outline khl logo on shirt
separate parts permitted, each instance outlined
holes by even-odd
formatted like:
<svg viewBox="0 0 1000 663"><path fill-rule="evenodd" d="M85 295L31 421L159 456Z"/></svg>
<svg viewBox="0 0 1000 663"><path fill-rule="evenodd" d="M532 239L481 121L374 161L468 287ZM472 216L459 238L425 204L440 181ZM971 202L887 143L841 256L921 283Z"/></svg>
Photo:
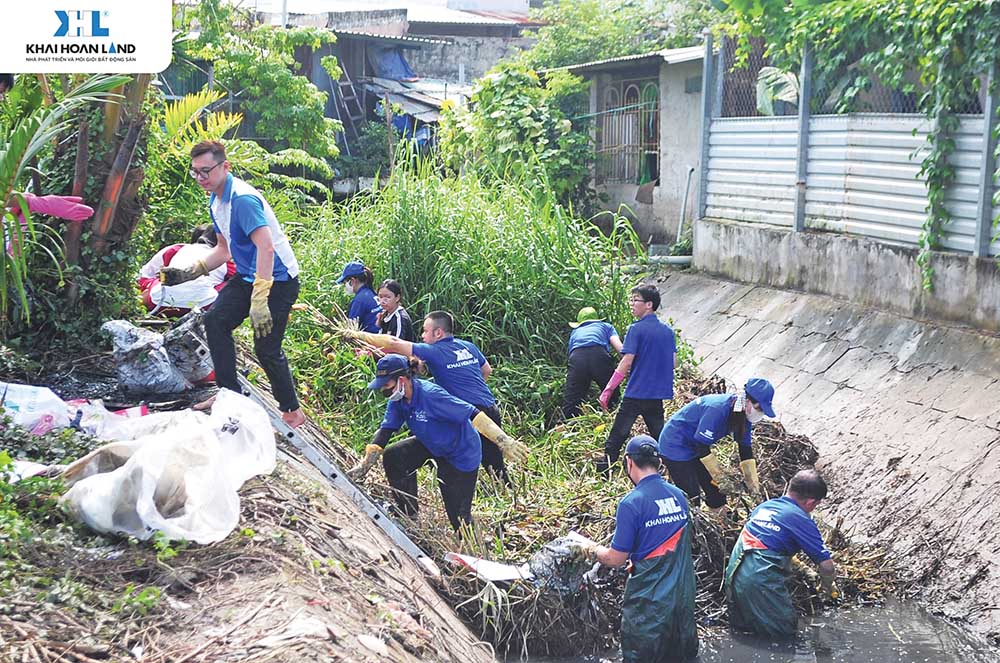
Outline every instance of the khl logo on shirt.
<svg viewBox="0 0 1000 663"><path fill-rule="evenodd" d="M463 348L455 351L456 357L456 361L465 361L474 359L473 355L467 349Z"/></svg>
<svg viewBox="0 0 1000 663"><path fill-rule="evenodd" d="M655 502L659 510L658 516L671 515L682 511L681 507L673 497L669 497L667 498L655 500Z"/></svg>
<svg viewBox="0 0 1000 663"><path fill-rule="evenodd" d="M53 36L58 37L109 37L109 30L101 25L102 12L89 10L56 10L55 14L61 23ZM107 12L103 12L104 16L108 16Z"/></svg>

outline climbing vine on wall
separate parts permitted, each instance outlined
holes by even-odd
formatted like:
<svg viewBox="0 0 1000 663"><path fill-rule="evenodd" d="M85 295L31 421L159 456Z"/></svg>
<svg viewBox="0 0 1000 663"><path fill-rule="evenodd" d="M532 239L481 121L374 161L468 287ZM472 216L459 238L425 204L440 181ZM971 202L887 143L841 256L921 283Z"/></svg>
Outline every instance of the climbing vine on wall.
<svg viewBox="0 0 1000 663"><path fill-rule="evenodd" d="M1000 3L989 0L730 0L726 9L732 20L723 30L740 43L741 52L748 52L750 36L765 36L773 63L796 71L805 42L811 42L815 53L815 79L837 80L849 72L853 79L844 101L875 81L891 89L917 94L917 107L932 123L919 175L926 180L928 191L927 215L921 232L919 260L925 289L933 288L932 250L938 248L951 217L946 204L946 194L956 175L949 159L955 150L954 134L958 126L958 113L979 93L991 65L1000 57Z"/></svg>

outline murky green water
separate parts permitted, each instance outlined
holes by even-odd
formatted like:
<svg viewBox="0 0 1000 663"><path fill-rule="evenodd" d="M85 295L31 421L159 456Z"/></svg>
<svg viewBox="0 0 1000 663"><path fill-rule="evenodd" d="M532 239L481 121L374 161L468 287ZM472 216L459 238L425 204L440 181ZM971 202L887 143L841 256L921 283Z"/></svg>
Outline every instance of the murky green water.
<svg viewBox="0 0 1000 663"><path fill-rule="evenodd" d="M911 604L891 602L878 608L873 606L841 608L801 620L799 637L794 643L778 644L743 636L702 639L698 663L995 663L1000 661L1000 654L985 642ZM621 660L618 653L602 657L586 657L562 659L532 659L532 663L615 663Z"/></svg>

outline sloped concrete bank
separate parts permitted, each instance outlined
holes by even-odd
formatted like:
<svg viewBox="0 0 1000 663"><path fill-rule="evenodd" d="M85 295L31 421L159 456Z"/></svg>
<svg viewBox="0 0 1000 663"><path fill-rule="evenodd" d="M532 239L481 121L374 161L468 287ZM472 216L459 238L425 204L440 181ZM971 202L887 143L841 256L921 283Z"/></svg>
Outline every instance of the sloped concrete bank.
<svg viewBox="0 0 1000 663"><path fill-rule="evenodd" d="M915 321L828 297L731 282L688 272L663 272L654 279L663 296L662 315L671 318L703 359L702 369L740 385L751 375L765 376L775 384L778 418L789 429L809 436L821 451L820 467L831 479L831 497L821 508L827 518L843 516L854 537L887 544L910 586L926 604L953 618L964 620L996 644L1000 639L1000 572L995 562L1000 544L1000 338L973 330Z"/></svg>

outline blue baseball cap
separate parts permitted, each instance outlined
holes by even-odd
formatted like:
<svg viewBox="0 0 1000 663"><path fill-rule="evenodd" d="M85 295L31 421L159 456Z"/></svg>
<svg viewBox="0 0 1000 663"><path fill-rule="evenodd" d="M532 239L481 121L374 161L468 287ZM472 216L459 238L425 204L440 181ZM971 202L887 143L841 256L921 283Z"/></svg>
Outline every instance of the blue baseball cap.
<svg viewBox="0 0 1000 663"><path fill-rule="evenodd" d="M748 397L752 399L758 404L765 415L772 418L776 417L772 403L774 395L774 388L768 380L761 378L750 378L745 386L745 391Z"/></svg>
<svg viewBox="0 0 1000 663"><path fill-rule="evenodd" d="M342 283L349 278L363 275L365 267L362 261L350 261L344 267L341 276L336 281L337 284Z"/></svg>
<svg viewBox="0 0 1000 663"><path fill-rule="evenodd" d="M407 358L398 354L389 354L378 360L376 368L376 377L372 382L368 384L368 389L375 390L381 389L391 378L409 374L409 362Z"/></svg>
<svg viewBox="0 0 1000 663"><path fill-rule="evenodd" d="M623 455L634 457L641 456L657 457L658 453L658 444L650 435L638 435L631 438L628 442Z"/></svg>

